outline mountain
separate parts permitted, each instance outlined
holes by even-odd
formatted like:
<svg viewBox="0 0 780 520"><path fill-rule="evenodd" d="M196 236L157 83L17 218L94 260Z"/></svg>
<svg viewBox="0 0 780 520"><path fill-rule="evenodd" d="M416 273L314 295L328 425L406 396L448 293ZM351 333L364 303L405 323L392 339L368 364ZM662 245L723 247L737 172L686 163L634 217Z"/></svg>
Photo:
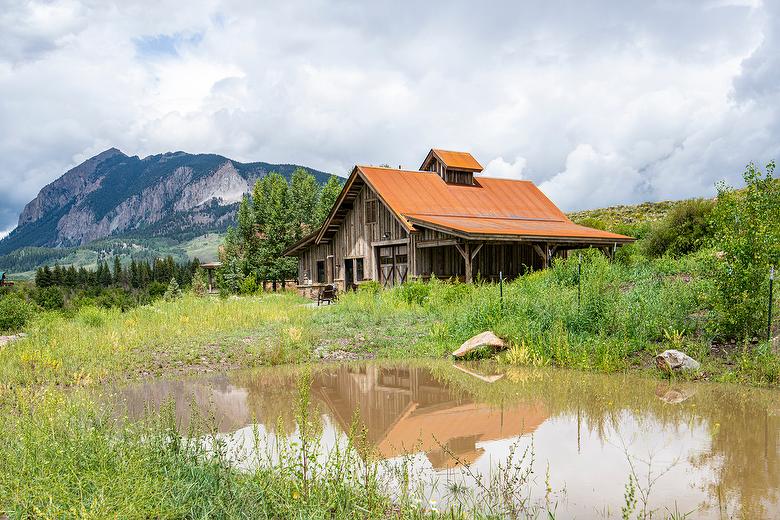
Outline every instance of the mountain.
<svg viewBox="0 0 780 520"><path fill-rule="evenodd" d="M274 170L289 179L298 166L293 164L241 163L215 154L192 154L176 152L150 156L142 159L137 156L128 156L114 147L85 161L42 189L36 198L26 205L20 216L17 228L0 242L0 256L25 247L75 247L106 237L129 236L140 238L162 237L191 238L212 231L222 231L234 221L238 205L243 195L250 191L255 182ZM306 168L321 183L325 183L331 174Z"/></svg>

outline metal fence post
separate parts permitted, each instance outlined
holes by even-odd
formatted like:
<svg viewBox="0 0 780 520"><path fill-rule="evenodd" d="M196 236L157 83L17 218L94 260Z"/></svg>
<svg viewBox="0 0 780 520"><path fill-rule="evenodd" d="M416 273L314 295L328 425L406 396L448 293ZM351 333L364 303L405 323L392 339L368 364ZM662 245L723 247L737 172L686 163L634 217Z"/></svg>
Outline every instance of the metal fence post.
<svg viewBox="0 0 780 520"><path fill-rule="evenodd" d="M773 303L773 291L774 269L774 265L770 266L769 289L769 296L768 313L767 336L767 340L771 342L772 319Z"/></svg>
<svg viewBox="0 0 780 520"><path fill-rule="evenodd" d="M578 264L577 276L578 288L578 296L577 300L578 304L578 311L579 313L581 302L581 271L582 257L581 253L579 253Z"/></svg>

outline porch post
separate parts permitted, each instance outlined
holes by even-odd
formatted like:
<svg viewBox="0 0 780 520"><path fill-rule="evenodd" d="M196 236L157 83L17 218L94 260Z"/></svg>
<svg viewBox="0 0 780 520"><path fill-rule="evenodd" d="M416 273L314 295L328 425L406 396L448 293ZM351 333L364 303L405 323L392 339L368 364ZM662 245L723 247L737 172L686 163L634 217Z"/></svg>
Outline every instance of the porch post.
<svg viewBox="0 0 780 520"><path fill-rule="evenodd" d="M473 279L472 270L471 245L467 241L464 245L464 250L465 272L465 279L466 283L472 283Z"/></svg>

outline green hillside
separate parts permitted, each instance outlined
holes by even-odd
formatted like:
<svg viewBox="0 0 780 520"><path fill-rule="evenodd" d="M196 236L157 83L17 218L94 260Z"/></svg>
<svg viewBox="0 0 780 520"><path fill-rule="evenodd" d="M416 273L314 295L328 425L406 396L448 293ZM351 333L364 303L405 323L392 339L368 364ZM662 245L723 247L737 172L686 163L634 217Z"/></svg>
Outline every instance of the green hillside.
<svg viewBox="0 0 780 520"><path fill-rule="evenodd" d="M673 208L686 202L686 200L672 201L648 202L635 205L619 205L603 208L568 213L569 218L576 223L596 228L614 230L628 228L643 228L654 222L662 220Z"/></svg>
<svg viewBox="0 0 780 520"><path fill-rule="evenodd" d="M81 267L95 269L99 261L112 261L115 256L119 257L123 264L127 264L133 259L139 261L172 256L176 262L183 262L197 258L202 262L217 261L218 249L224 235L217 233L208 233L182 242L169 238L115 238L96 241L80 247L66 248L28 247L17 250L7 255L0 256L0 271L8 271L14 279L26 279L33 276L36 268L43 265L55 265Z"/></svg>

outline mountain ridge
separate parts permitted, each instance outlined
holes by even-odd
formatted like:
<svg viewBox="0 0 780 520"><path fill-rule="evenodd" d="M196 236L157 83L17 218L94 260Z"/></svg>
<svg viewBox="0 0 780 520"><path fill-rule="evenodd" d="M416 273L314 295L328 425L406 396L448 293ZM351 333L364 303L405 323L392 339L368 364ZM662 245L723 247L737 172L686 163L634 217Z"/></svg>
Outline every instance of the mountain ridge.
<svg viewBox="0 0 780 520"><path fill-rule="evenodd" d="M274 164L262 162L242 163L217 154L191 154L180 151L151 155L143 158L127 155L117 148L112 147L84 161L41 189L37 196L25 206L20 215L17 227L0 242L0 256L24 247L77 247L100 239L131 234L144 237L175 236L179 233L190 234L224 230L234 220L238 204L245 193L249 192L257 180L275 170L289 180L295 168L303 168L313 175L319 184L324 184L332 174L293 164Z"/></svg>

